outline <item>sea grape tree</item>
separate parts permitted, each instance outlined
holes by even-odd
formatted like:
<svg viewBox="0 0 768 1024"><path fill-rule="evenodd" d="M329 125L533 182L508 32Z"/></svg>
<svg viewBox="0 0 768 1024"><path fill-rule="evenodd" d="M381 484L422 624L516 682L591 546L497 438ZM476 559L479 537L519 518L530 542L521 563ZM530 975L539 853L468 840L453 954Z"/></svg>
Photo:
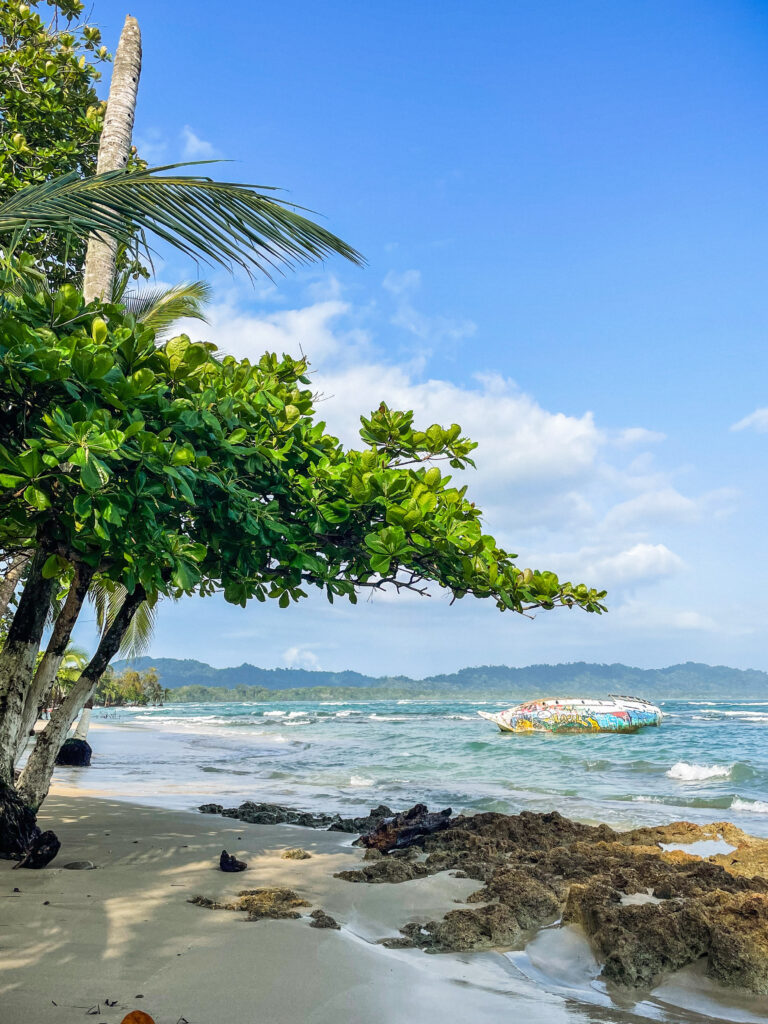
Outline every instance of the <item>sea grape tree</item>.
<svg viewBox="0 0 768 1024"><path fill-rule="evenodd" d="M309 586L354 602L360 590L389 587L423 590L432 583L459 598L469 595L492 600L499 609L519 612L563 606L601 612L604 593L558 580L553 573L523 569L483 530L481 512L439 467L442 459L454 470L470 465L474 446L457 425L416 430L412 413L382 406L362 421L360 448L346 449L315 416L305 361L266 353L256 364L220 355L211 344L193 343L183 334L157 346L151 329L139 324L120 305L89 303L67 286L54 296L23 296L0 312L0 549L35 552L0 661L0 778L8 782L30 710L35 707L34 667L54 589L63 582L69 593L54 626L59 651L65 648L89 583L99 579L124 588L127 596L120 613L105 632L94 657L38 739L20 781L21 794L35 807L44 798L56 749L117 649L139 603L172 596L221 594L235 604L274 599L284 608L306 596Z"/></svg>

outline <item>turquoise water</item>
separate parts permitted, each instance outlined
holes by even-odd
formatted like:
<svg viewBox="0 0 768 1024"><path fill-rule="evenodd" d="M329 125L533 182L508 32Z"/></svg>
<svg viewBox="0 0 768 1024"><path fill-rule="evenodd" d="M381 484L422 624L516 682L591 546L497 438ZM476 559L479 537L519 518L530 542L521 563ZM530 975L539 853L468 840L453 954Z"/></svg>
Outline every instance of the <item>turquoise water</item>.
<svg viewBox="0 0 768 1024"><path fill-rule="evenodd" d="M383 802L399 810L419 801L456 810L557 810L584 820L603 820L620 827L682 819L700 822L729 820L754 834L768 836L768 702L663 701L664 725L628 735L504 735L476 713L508 706L502 701L429 701L173 704L157 709L95 710L93 724L94 763L86 779L71 770L58 770L62 782L81 782L91 790L167 806L190 807L209 799L230 805L249 798L350 814Z"/></svg>

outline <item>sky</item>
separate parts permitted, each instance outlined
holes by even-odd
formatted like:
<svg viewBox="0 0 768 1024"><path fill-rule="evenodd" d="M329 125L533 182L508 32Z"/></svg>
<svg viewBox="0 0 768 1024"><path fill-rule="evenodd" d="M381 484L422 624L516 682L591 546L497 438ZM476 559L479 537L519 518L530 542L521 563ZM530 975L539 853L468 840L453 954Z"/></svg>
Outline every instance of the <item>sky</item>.
<svg viewBox="0 0 768 1024"><path fill-rule="evenodd" d="M237 356L254 358L266 349L307 354L328 427L353 444L360 416L380 403L415 409L420 424L458 422L478 444L477 470L463 475L493 534L526 565L609 590L607 616L560 610L525 618L497 612L490 602L380 595L351 608L313 597L287 610L257 604L242 611L216 598L162 606L152 655L196 658L220 666L250 663L419 676L475 665L598 661L653 667L690 660L767 669L766 511L768 260L768 3L734 0L617 2L392 0L387 4L285 0L279 5L232 0L218 11L200 0L131 0L142 30L144 57L134 141L149 163L215 158L235 161L212 168L215 177L286 188L285 197L322 214L325 225L363 252L368 264L361 270L339 259L256 285L162 252L155 267L166 283L204 276L216 288L208 325L189 324L189 333ZM126 12L124 2L97 0L92 18L113 50Z"/></svg>

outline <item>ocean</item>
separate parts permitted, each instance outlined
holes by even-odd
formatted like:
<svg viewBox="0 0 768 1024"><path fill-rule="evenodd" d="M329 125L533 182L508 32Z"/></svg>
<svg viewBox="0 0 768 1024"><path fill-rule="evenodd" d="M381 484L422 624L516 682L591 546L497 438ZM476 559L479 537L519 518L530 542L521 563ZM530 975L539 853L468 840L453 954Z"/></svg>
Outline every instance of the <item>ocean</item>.
<svg viewBox="0 0 768 1024"><path fill-rule="evenodd" d="M248 799L280 803L302 809L357 814L382 802L399 811L417 802L464 811L555 810L587 822L604 821L618 828L683 819L699 822L728 820L755 835L768 836L768 701L663 701L664 724L632 734L504 735L476 712L509 706L505 701L364 701L167 704L161 708L95 709L90 739L95 753L91 770L57 769L57 779L69 785L83 785L93 792L147 804L189 809L209 800L231 806Z"/></svg>

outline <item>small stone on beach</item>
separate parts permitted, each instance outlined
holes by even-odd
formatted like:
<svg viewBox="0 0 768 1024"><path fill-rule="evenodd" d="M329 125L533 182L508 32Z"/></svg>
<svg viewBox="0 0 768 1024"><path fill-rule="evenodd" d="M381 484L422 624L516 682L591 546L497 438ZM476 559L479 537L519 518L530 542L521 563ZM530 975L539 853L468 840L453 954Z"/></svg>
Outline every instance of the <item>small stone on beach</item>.
<svg viewBox="0 0 768 1024"><path fill-rule="evenodd" d="M246 870L248 866L246 862L239 861L234 855L230 855L225 849L221 852L219 865L220 869L225 872L240 872Z"/></svg>
<svg viewBox="0 0 768 1024"><path fill-rule="evenodd" d="M309 915L312 920L309 927L340 930L341 926L336 920L321 909L317 909Z"/></svg>

